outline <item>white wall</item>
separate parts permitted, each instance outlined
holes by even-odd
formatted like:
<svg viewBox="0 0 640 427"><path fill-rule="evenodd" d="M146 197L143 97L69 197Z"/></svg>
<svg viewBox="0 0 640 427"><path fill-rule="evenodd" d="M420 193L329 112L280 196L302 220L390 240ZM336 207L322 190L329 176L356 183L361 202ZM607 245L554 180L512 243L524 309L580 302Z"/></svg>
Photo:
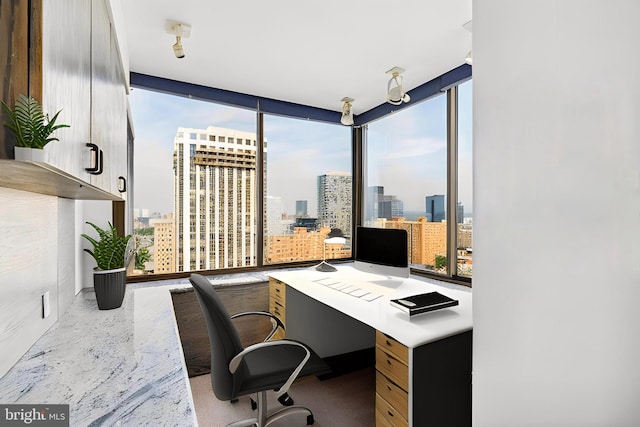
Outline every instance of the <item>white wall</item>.
<svg viewBox="0 0 640 427"><path fill-rule="evenodd" d="M80 230L80 234L84 233L95 238L98 237L97 232L85 222L89 221L104 229L108 229L108 223L112 222L112 201L106 201L86 200L79 202L82 206L82 217ZM84 251L84 249L92 249L92 245L84 237L80 236L81 240L81 246L79 251L82 255L82 279L81 288L93 288L93 271L97 264L94 258L89 254Z"/></svg>
<svg viewBox="0 0 640 427"><path fill-rule="evenodd" d="M474 151L474 313L473 426L640 426L640 171L640 24L640 3L636 0L538 0L534 1L476 0L473 7Z"/></svg>

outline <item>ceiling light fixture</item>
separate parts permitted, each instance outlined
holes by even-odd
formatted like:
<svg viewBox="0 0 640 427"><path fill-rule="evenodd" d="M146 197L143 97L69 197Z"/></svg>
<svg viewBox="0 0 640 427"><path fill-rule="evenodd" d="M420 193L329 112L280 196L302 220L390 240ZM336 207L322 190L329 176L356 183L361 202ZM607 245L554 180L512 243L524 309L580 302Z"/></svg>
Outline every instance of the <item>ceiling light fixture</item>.
<svg viewBox="0 0 640 427"><path fill-rule="evenodd" d="M349 97L345 97L341 100L343 104L341 119L341 123L344 125L350 126L354 124L354 121L352 109L352 102L355 100Z"/></svg>
<svg viewBox="0 0 640 427"><path fill-rule="evenodd" d="M185 54L184 49L182 43L182 39L190 37L191 26L185 24L177 23L172 23L169 27L168 32L176 36L176 43L172 45L175 56L180 59L184 58Z"/></svg>
<svg viewBox="0 0 640 427"><path fill-rule="evenodd" d="M386 72L387 74L391 74L392 76L388 83L387 92L387 102L388 102L394 105L399 105L403 103L403 102L407 103L411 100L409 94L404 92L402 85L403 78L401 75L405 70L401 68L396 66Z"/></svg>

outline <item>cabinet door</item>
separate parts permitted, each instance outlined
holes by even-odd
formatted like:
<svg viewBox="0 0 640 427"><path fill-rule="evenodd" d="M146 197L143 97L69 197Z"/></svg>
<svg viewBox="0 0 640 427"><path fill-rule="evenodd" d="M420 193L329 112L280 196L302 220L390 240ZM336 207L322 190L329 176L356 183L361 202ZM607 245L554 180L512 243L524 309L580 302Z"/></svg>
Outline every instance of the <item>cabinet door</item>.
<svg viewBox="0 0 640 427"><path fill-rule="evenodd" d="M91 175L91 184L117 195L117 176L126 176L127 129L126 102L123 77L121 75L117 48L108 13L104 0L93 0L91 65L92 73L91 98L91 142L96 145L102 150L103 172L97 175Z"/></svg>
<svg viewBox="0 0 640 427"><path fill-rule="evenodd" d="M89 183L89 174L83 169L87 166L83 161L83 155L88 158L86 143L90 141L91 81L91 31L92 21L91 3L84 0L70 0L63 2L42 1L42 38L41 43L42 65L42 94L31 93L36 99L41 98L44 112L51 116L61 110L57 123L71 126L58 130L52 135L60 140L48 143L45 149L46 162Z"/></svg>

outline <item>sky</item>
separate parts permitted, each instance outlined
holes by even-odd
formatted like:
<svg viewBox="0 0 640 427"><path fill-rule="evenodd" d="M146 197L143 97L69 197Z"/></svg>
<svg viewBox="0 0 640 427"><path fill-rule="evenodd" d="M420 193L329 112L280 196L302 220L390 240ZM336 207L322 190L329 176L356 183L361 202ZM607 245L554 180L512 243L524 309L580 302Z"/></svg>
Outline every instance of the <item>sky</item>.
<svg viewBox="0 0 640 427"><path fill-rule="evenodd" d="M383 185L387 194L394 195L403 201L405 211L425 211L425 196L446 193L446 98L439 96L369 124L367 186ZM134 88L129 98L131 107L135 137L134 148L134 207L164 214L172 211L173 199L173 172L172 168L173 142L178 127L202 129L213 126L256 132L256 112L248 110ZM269 115L265 115L264 121L267 144L267 195L281 197L283 209L289 214L295 213L295 200L307 200L310 217L316 214L316 177L330 171L351 172L351 134L350 127ZM465 213L472 212L471 180L471 81L462 85L460 90L459 169L459 199L465 207Z"/></svg>

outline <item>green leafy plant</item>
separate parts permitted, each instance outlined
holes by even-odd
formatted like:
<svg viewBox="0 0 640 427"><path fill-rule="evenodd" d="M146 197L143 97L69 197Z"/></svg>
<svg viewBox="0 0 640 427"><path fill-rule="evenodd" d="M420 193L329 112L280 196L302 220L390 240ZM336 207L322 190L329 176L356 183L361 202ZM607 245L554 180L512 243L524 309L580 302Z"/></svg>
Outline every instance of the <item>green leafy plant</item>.
<svg viewBox="0 0 640 427"><path fill-rule="evenodd" d="M146 261L147 262L151 260L151 255L147 247L142 247L137 251L135 261L135 268L140 270L144 270Z"/></svg>
<svg viewBox="0 0 640 427"><path fill-rule="evenodd" d="M42 149L47 144L52 141L58 141L58 139L51 136L54 131L61 128L69 127L69 125L63 124L56 124L59 115L62 110L58 111L50 120L47 114L43 113L42 106L33 98L20 94L15 103L13 111L6 103L1 102L2 108L10 119L3 124L12 131L16 137L16 146Z"/></svg>
<svg viewBox="0 0 640 427"><path fill-rule="evenodd" d="M83 249L88 253L97 261L97 269L102 270L110 270L122 268L128 265L134 252L133 247L133 240L131 240L131 235L119 236L115 227L109 222L109 230L105 230L90 222L85 222L95 229L99 236L98 240L84 233L81 235L88 240L93 246L93 250L87 249Z"/></svg>

